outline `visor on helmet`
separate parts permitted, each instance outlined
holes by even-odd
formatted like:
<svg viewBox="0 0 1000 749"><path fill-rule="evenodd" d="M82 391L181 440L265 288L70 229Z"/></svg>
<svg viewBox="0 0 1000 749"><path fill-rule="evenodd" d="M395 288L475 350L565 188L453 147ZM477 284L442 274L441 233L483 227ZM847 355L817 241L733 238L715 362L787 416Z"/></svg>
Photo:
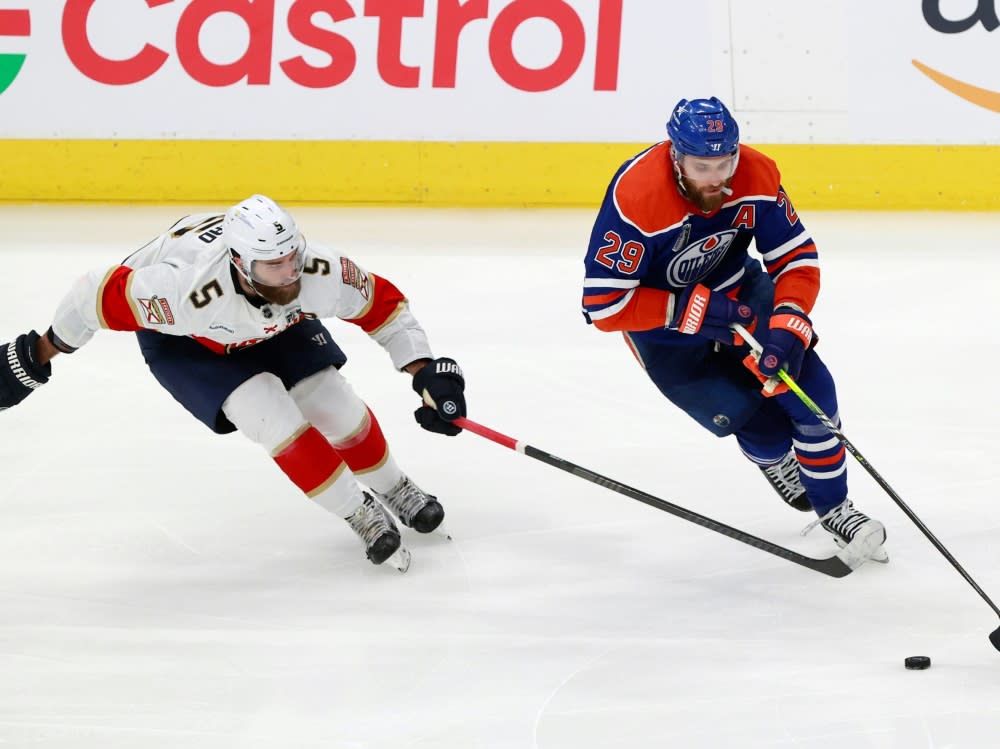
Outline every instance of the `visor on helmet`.
<svg viewBox="0 0 1000 749"><path fill-rule="evenodd" d="M247 275L252 282L271 287L281 287L293 284L301 277L304 267L304 253L300 247L287 255L271 260L250 260Z"/></svg>
<svg viewBox="0 0 1000 749"><path fill-rule="evenodd" d="M735 172L738 164L739 152L720 157L705 157L688 155L678 152L674 148L673 157L680 175L694 182L701 183L710 183L723 182L731 178Z"/></svg>

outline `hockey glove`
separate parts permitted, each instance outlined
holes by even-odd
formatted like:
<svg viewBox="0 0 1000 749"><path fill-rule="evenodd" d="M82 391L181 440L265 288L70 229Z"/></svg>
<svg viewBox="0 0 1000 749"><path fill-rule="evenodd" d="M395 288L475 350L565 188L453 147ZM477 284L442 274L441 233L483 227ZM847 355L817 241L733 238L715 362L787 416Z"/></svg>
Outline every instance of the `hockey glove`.
<svg viewBox="0 0 1000 749"><path fill-rule="evenodd" d="M424 399L424 404L413 413L421 427L429 431L452 436L459 434L463 430L451 422L456 418L466 416L466 406L464 394L465 383L461 370L455 361L449 358L438 358L424 365L413 377L413 390Z"/></svg>
<svg viewBox="0 0 1000 749"><path fill-rule="evenodd" d="M12 343L0 344L0 411L17 405L36 389L47 382L51 375L51 366L48 362L43 366L36 363L34 359L36 355L36 344L40 337L36 331L32 330L19 336Z"/></svg>
<svg viewBox="0 0 1000 749"><path fill-rule="evenodd" d="M687 287L676 297L674 319L670 327L684 334L699 335L731 345L742 343L742 339L731 330L730 326L737 322L752 331L756 320L753 310L749 305L731 299L724 294L712 291L702 284Z"/></svg>
<svg viewBox="0 0 1000 749"><path fill-rule="evenodd" d="M778 305L770 318L769 328L757 366L761 375L769 378L776 376L779 368L783 368L793 378L797 378L800 372L804 355L814 341L814 337L811 320L805 313L789 305Z"/></svg>

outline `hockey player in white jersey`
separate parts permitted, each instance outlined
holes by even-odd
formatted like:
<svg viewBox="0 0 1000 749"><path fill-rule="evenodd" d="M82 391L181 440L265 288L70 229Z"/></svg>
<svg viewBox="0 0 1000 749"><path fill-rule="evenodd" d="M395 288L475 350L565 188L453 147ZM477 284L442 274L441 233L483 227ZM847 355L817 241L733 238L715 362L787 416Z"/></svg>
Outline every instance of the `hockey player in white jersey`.
<svg viewBox="0 0 1000 749"><path fill-rule="evenodd" d="M375 417L339 371L347 359L319 318L338 317L361 327L387 351L395 367L412 375L412 388L424 399L414 415L422 428L450 436L461 432L452 419L466 415L463 374L453 359L433 357L426 334L408 308L407 299L391 282L360 267L348 258L305 239L290 214L266 196L254 195L224 213L187 216L116 267L82 276L63 299L47 332L40 336L33 330L0 347L0 410L16 405L51 378L51 358L80 349L100 328L136 332L144 358L156 380L193 415L218 434L239 431L265 449L294 485L324 508L344 519L364 542L367 556L376 565L386 561L405 572L410 560L395 520L424 534L439 528L445 514L441 502L418 487L396 464Z"/></svg>

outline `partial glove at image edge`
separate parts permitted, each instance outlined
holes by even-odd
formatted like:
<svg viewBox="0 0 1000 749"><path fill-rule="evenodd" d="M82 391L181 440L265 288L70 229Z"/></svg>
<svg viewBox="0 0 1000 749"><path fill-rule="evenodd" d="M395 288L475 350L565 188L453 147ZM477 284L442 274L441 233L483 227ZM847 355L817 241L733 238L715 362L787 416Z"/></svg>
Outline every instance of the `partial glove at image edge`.
<svg viewBox="0 0 1000 749"><path fill-rule="evenodd" d="M0 345L0 410L6 409L18 404L35 390L48 382L52 372L50 362L40 366L35 360L39 335L34 329L18 336L14 341Z"/></svg>

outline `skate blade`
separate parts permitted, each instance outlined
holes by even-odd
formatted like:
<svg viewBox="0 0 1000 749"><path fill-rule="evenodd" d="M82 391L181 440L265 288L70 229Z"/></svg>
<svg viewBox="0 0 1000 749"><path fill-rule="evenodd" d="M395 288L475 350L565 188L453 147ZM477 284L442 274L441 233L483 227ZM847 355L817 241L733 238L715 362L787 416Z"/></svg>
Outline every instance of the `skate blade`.
<svg viewBox="0 0 1000 749"><path fill-rule="evenodd" d="M884 529L876 529L866 535L854 539L850 544L843 546L837 556L853 570L858 568L867 561L871 561L886 565L889 561L887 553L883 546L886 539Z"/></svg>
<svg viewBox="0 0 1000 749"><path fill-rule="evenodd" d="M432 534L440 536L446 540L450 541L453 540L452 536L448 530L442 522L432 533Z"/></svg>
<svg viewBox="0 0 1000 749"><path fill-rule="evenodd" d="M401 573L405 573L409 569L411 561L411 554L407 548L400 546L390 557L385 560L385 563L390 565L395 568Z"/></svg>

